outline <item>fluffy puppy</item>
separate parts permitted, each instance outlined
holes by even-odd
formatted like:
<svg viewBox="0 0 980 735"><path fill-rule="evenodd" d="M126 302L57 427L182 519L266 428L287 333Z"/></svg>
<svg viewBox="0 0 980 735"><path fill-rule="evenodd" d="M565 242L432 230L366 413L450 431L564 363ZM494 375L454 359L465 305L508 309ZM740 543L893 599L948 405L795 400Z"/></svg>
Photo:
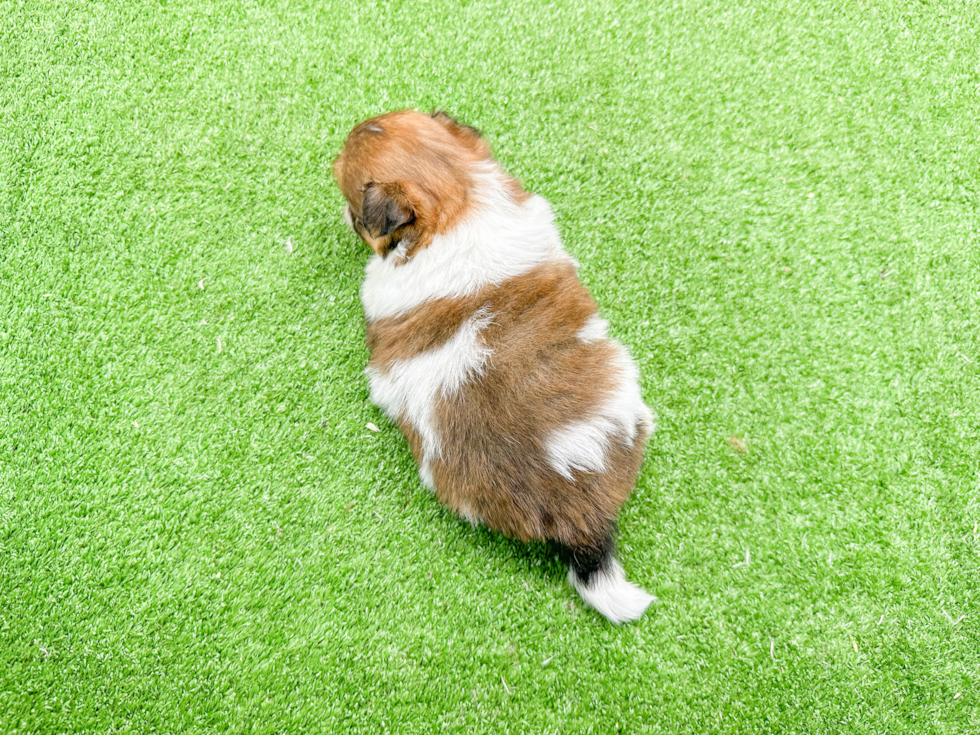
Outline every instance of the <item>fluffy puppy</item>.
<svg viewBox="0 0 980 735"><path fill-rule="evenodd" d="M548 202L527 192L495 162L479 132L443 114L397 111L367 120L352 130L332 169L346 200L345 220L372 251L361 293L370 358L367 369L372 399L400 427L420 468L421 481L459 516L524 541L551 540L569 567L568 580L587 603L615 624L638 619L654 598L626 580L612 541L618 510L631 493L653 422L639 390L637 369L622 346L606 336L607 323L577 277L575 261L563 250Z"/></svg>

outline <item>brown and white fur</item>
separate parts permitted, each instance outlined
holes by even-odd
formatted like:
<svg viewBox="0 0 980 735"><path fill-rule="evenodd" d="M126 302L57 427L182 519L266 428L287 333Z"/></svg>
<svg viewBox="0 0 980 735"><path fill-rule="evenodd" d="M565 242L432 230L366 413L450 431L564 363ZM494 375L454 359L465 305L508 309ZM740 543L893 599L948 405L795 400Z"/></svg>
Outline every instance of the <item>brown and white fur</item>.
<svg viewBox="0 0 980 735"><path fill-rule="evenodd" d="M626 580L614 548L615 517L633 489L653 422L638 385L638 371L623 346L606 336L607 323L577 276L577 264L563 249L548 202L527 192L495 162L479 132L445 115L399 110L355 126L334 164L334 175L346 199L345 219L373 251L361 291L370 357L367 373L373 401L400 427L419 466L422 482L459 516L524 541L535 539L554 542L569 568L568 580L587 603L615 624L640 618L653 598Z"/></svg>

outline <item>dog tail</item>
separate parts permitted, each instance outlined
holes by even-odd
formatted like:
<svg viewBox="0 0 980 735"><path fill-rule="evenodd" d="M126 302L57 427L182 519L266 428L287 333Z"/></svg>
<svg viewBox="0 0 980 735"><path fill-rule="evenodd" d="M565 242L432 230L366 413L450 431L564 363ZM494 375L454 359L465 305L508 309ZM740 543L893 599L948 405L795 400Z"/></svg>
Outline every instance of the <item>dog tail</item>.
<svg viewBox="0 0 980 735"><path fill-rule="evenodd" d="M627 581L623 569L615 555L615 545L610 535L599 541L579 546L569 546L559 543L559 551L563 561L569 565L568 581L587 604L613 623L619 624L639 619L655 598L636 585Z"/></svg>

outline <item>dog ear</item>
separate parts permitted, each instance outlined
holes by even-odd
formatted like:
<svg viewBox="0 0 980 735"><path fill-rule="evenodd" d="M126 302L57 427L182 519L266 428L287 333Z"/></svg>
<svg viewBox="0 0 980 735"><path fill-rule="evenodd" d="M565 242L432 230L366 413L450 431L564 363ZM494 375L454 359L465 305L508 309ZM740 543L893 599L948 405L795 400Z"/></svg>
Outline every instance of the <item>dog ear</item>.
<svg viewBox="0 0 980 735"><path fill-rule="evenodd" d="M459 122L444 111L433 111L430 116L443 125L452 133L456 135L472 139L478 139L482 138L482 134L479 129Z"/></svg>
<svg viewBox="0 0 980 735"><path fill-rule="evenodd" d="M489 146L478 129L472 126L461 123L443 111L435 111L430 114L433 119L442 125L447 131L479 157L488 158L491 154Z"/></svg>
<svg viewBox="0 0 980 735"><path fill-rule="evenodd" d="M361 210L361 220L371 236L377 238L389 235L398 228L414 220L415 214L412 206L402 189L396 184L380 184L372 182L367 185L363 194Z"/></svg>

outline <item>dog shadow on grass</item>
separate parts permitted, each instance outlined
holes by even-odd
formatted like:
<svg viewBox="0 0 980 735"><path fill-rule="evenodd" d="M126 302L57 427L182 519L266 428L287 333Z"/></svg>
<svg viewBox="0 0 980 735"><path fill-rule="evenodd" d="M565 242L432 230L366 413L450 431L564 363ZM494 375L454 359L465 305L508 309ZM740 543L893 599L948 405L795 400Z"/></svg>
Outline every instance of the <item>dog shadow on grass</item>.
<svg viewBox="0 0 980 735"><path fill-rule="evenodd" d="M525 584L540 587L544 582L547 587L558 589L566 588L565 579L567 568L559 559L557 548L551 542L537 541L523 542L506 536L499 532L482 526L473 526L467 520L457 517L452 511L439 505L438 511L432 515L439 526L439 534L445 534L450 552L465 555L468 563L478 574L482 565L485 569L485 573L506 575L513 578L518 589L526 589ZM568 600L574 599L570 587Z"/></svg>

